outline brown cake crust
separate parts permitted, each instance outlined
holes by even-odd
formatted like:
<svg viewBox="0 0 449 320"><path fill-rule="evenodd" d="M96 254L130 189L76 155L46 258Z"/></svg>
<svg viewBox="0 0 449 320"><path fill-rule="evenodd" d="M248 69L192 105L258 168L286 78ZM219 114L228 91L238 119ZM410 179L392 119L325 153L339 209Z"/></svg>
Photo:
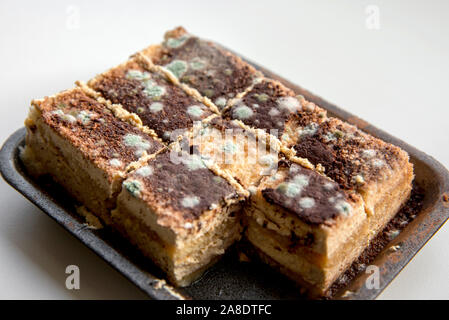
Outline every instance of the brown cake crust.
<svg viewBox="0 0 449 320"><path fill-rule="evenodd" d="M165 40L159 48L151 47L143 51L152 61L155 64L163 66L170 71L183 83L199 91L199 93L208 98L213 102L221 109L227 104L228 99L233 98L247 89L260 74L252 67L236 56L225 50L212 42L204 40L189 34L183 28L178 28L166 34Z"/></svg>
<svg viewBox="0 0 449 320"><path fill-rule="evenodd" d="M149 71L144 68L137 58L135 58L102 74L89 81L88 85L114 104L120 105L126 110L137 115L141 119L142 124L155 131L158 136L164 141L169 142L175 138L171 135L180 135L182 131L192 127L194 121L199 121L213 114L211 110L203 104L187 94L180 88L172 83L161 73Z"/></svg>
<svg viewBox="0 0 449 320"><path fill-rule="evenodd" d="M167 151L157 156L145 166L130 174L124 184L125 189L133 195L137 196L147 203L157 204L156 213L166 218L169 223L190 222L197 219L206 211L211 209L211 206L218 206L227 199L237 199L238 197L234 189L227 181L211 172L198 154L179 154L173 155L174 151Z"/></svg>
<svg viewBox="0 0 449 320"><path fill-rule="evenodd" d="M335 224L335 218L341 215L351 215L351 209L350 203L354 200L353 195L343 192L335 182L320 175L313 171L287 161L282 161L278 166L288 168L288 173L280 184L261 190L262 194L266 201L286 209L290 212L297 215L300 219L309 224L318 225L331 225Z"/></svg>
<svg viewBox="0 0 449 320"><path fill-rule="evenodd" d="M278 138L282 137L286 129L286 125L292 115L299 117L308 122L314 121L321 122L326 118L326 111L307 101L301 96L297 96L293 91L277 81L269 79L264 79L256 84L239 99L234 99L230 104L222 113L225 118L241 120L245 124L254 128L262 129Z"/></svg>
<svg viewBox="0 0 449 320"><path fill-rule="evenodd" d="M306 103L302 97L298 96L290 89L286 87L277 81L269 79L264 79L256 84L246 93L239 99L235 99L227 109L223 112L223 116L230 119L237 119L252 127L265 130L266 132L274 135L279 139L284 132L286 122L291 115L296 113L300 116L307 112L304 107ZM316 118L325 116L325 111L315 107L310 109L308 117L314 116ZM319 115L320 111L324 114Z"/></svg>
<svg viewBox="0 0 449 320"><path fill-rule="evenodd" d="M386 178L393 171L397 170L408 163L408 156L399 148L364 133L355 127L336 118L330 118L322 123L308 122L317 124L312 132L304 134L300 134L294 146L293 146L298 156L309 159L315 165L319 163L325 168L325 174L341 185L344 189L356 189L362 185L368 183ZM304 121L297 116L297 128L304 128Z"/></svg>
<svg viewBox="0 0 449 320"><path fill-rule="evenodd" d="M87 159L107 171L124 170L129 164L138 160L145 154L152 154L163 148L161 144L150 136L143 133L132 125L116 118L110 110L96 100L89 97L79 88L75 88L51 97L33 101L33 105L41 111L42 119L50 128L69 141L76 149L81 150Z"/></svg>

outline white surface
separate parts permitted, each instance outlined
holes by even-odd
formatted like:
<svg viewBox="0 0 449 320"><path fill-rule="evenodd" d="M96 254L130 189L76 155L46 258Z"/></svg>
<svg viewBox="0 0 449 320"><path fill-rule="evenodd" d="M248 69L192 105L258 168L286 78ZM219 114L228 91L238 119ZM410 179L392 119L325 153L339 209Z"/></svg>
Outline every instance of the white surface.
<svg viewBox="0 0 449 320"><path fill-rule="evenodd" d="M76 79L85 80L124 60L128 55L149 44L159 42L164 32L177 25L183 25L193 33L216 40L327 99L430 154L449 167L449 109L447 95L449 84L449 1L443 1L253 1L125 1L121 3L82 1L3 1L0 6L0 141L4 141L13 131L21 127L31 99L48 95L71 86ZM5 183L0 181L0 298L145 298L135 287ZM412 299L449 298L449 230L444 227L380 296L384 299ZM81 290L71 292L65 288L65 267L70 264L79 265L81 272ZM380 30L370 30L366 25L368 4L379 7Z"/></svg>

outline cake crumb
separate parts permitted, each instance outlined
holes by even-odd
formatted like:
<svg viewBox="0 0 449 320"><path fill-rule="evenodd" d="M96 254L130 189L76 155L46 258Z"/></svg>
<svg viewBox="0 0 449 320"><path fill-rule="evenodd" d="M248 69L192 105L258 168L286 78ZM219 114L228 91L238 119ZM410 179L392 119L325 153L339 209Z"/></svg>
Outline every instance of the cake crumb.
<svg viewBox="0 0 449 320"><path fill-rule="evenodd" d="M85 221L84 225L85 225L90 229L96 230L104 228L103 227L103 226L99 219L85 207L83 206L78 206L77 208L76 206L76 211L80 216L84 217Z"/></svg>
<svg viewBox="0 0 449 320"><path fill-rule="evenodd" d="M153 286L154 288L158 290L163 288L166 284L166 281L162 279L154 281Z"/></svg>
<svg viewBox="0 0 449 320"><path fill-rule="evenodd" d="M391 250L391 251L395 252L399 250L401 246L399 245L394 245L390 247L389 250Z"/></svg>

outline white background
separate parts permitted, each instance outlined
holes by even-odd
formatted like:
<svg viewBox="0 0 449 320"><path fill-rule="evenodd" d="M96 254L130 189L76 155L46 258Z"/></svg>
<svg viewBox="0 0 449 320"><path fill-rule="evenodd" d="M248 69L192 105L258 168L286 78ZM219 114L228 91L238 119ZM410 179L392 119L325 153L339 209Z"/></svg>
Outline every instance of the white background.
<svg viewBox="0 0 449 320"><path fill-rule="evenodd" d="M11 133L22 126L31 99L48 95L72 86L76 79L85 80L126 59L128 55L150 44L159 42L166 30L181 24L199 36L216 40L287 78L430 154L449 167L449 1L259 1L130 1L120 3L84 1L2 1L0 5L0 142L4 141ZM64 298L146 298L140 291L5 183L0 180L0 298ZM444 226L382 294L381 299L412 299L449 298L449 229ZM81 272L81 290L71 292L65 288L65 267L70 264L79 265ZM379 31L367 27L367 8L371 4L379 8Z"/></svg>

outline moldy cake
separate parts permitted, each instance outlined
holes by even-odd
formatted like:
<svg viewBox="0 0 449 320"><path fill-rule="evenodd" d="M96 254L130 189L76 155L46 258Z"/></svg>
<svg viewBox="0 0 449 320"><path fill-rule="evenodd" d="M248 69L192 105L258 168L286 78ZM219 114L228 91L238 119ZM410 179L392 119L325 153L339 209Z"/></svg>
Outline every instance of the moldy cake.
<svg viewBox="0 0 449 320"><path fill-rule="evenodd" d="M175 85L163 74L157 71L153 71L149 68L145 69L145 61L137 56L128 61L89 81L87 85L113 104L121 105L124 109L139 116L143 125L154 130L161 139L167 142L171 142L185 130L191 127L195 121L200 121L212 115L212 111L201 102L186 94L180 87Z"/></svg>
<svg viewBox="0 0 449 320"><path fill-rule="evenodd" d="M75 88L41 100L33 100L29 115L25 122L27 128L26 145L22 155L22 159L29 170L36 175L51 174L55 181L64 186L67 191L90 210L96 214L106 223L110 222L110 214L109 210L115 206L115 198L120 190L122 181L130 168L138 166L140 161L162 149L163 145L151 136L142 132L127 122L116 118L110 110L104 105L86 95L81 89Z"/></svg>
<svg viewBox="0 0 449 320"><path fill-rule="evenodd" d="M163 43L146 47L121 64L72 89L33 102L26 124L27 134L22 160L33 175L49 174L90 211L124 236L165 272L172 283L183 287L195 280L235 242L245 236L261 259L301 285L313 297L324 295L338 276L344 272L392 218L409 197L412 186L413 168L406 153L399 148L376 138L339 119L328 116L326 110L307 100L279 82L268 78L240 58L217 44L197 37L180 27L166 33Z"/></svg>
<svg viewBox="0 0 449 320"><path fill-rule="evenodd" d="M240 209L240 196L229 182L213 173L197 154L180 153L175 159L169 151L158 155L143 166L129 175L118 198L117 207L112 213L113 219L119 229L130 241L138 246L144 254L152 259L166 272L171 282L180 286L187 285L200 276L207 266L213 263L232 243L241 237Z"/></svg>

